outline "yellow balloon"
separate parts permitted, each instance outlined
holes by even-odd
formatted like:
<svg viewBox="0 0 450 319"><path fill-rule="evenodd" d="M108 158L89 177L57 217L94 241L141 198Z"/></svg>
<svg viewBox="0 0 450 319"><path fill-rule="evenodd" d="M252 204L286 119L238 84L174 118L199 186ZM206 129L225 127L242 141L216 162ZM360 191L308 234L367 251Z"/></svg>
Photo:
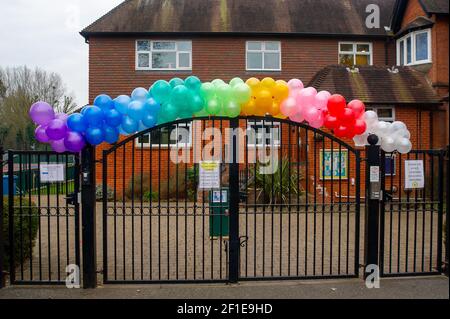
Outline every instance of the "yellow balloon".
<svg viewBox="0 0 450 319"><path fill-rule="evenodd" d="M269 77L265 78L261 81L261 83L265 88L272 89L275 85L276 83L274 79Z"/></svg>
<svg viewBox="0 0 450 319"><path fill-rule="evenodd" d="M258 89L261 85L261 83L259 79L255 78L251 78L247 80L246 83L252 90L254 90Z"/></svg>
<svg viewBox="0 0 450 319"><path fill-rule="evenodd" d="M281 113L277 115L276 114L275 118L281 119L285 119L289 118L287 117Z"/></svg>
<svg viewBox="0 0 450 319"><path fill-rule="evenodd" d="M289 97L289 88L287 84L280 81L279 82L278 80L273 89L273 94L276 100L280 102L281 102Z"/></svg>
<svg viewBox="0 0 450 319"><path fill-rule="evenodd" d="M268 112L270 115L275 116L279 114L280 112L280 104L278 102L274 101L273 102Z"/></svg>
<svg viewBox="0 0 450 319"><path fill-rule="evenodd" d="M269 90L265 89L263 89L258 91L257 94L256 99L257 115L263 115L267 114L272 106L273 102L273 98L272 94Z"/></svg>
<svg viewBox="0 0 450 319"><path fill-rule="evenodd" d="M249 102L243 105L242 106L242 111L243 115L249 116L257 114L256 113L256 106L255 99L251 99Z"/></svg>

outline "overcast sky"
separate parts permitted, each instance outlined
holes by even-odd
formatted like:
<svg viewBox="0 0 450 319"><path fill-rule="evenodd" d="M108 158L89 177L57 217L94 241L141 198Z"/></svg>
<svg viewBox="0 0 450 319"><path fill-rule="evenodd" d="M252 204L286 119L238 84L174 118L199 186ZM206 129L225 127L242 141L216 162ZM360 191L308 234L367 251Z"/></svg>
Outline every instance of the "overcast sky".
<svg viewBox="0 0 450 319"><path fill-rule="evenodd" d="M27 65L32 68L39 67L48 71L59 73L62 77L69 91L74 93L78 105L88 104L88 46L79 34L82 29L123 1L121 0L0 0L0 67Z"/></svg>

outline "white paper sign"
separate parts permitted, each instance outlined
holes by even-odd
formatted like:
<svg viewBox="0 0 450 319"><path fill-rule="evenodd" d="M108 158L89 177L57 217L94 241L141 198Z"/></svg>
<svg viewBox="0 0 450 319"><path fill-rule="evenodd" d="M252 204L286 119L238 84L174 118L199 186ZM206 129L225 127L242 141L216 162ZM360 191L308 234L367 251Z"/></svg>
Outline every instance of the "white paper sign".
<svg viewBox="0 0 450 319"><path fill-rule="evenodd" d="M405 160L405 189L423 189L425 186L424 169L424 165L423 160Z"/></svg>
<svg viewBox="0 0 450 319"><path fill-rule="evenodd" d="M380 181L380 167L378 166L371 166L370 169L370 182L373 183L379 183Z"/></svg>
<svg viewBox="0 0 450 319"><path fill-rule="evenodd" d="M200 167L199 172L199 189L207 189L207 190L220 188L220 162L214 161L206 161L204 162L200 162L199 167Z"/></svg>
<svg viewBox="0 0 450 319"><path fill-rule="evenodd" d="M40 179L41 183L62 182L66 181L65 180L65 164L40 164Z"/></svg>

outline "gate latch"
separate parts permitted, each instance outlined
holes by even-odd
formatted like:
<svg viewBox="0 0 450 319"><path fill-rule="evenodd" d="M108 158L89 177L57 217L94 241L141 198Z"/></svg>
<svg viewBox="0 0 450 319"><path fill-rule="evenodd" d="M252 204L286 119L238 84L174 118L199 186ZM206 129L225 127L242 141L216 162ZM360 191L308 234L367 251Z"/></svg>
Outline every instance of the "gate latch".
<svg viewBox="0 0 450 319"><path fill-rule="evenodd" d="M71 193L73 194L68 194L68 195L65 199L68 205L73 205L73 206L77 204L78 204L78 194L76 193Z"/></svg>

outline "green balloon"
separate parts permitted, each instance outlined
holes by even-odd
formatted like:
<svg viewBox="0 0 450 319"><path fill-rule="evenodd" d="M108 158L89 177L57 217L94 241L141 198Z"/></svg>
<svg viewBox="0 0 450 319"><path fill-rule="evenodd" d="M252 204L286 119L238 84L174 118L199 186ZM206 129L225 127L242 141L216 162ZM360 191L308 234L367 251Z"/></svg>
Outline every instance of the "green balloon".
<svg viewBox="0 0 450 319"><path fill-rule="evenodd" d="M251 96L251 91L250 87L246 84L244 82L233 87L233 98L240 104L244 104L248 102L250 100Z"/></svg>
<svg viewBox="0 0 450 319"><path fill-rule="evenodd" d="M212 83L208 82L201 84L200 92L201 96L206 100L213 99L216 94L216 88Z"/></svg>
<svg viewBox="0 0 450 319"><path fill-rule="evenodd" d="M218 115L221 111L222 108L221 105L217 99L211 99L207 102L206 106L206 110L210 116L211 115L214 116L214 115Z"/></svg>
<svg viewBox="0 0 450 319"><path fill-rule="evenodd" d="M234 101L229 101L224 107L225 115L231 118L235 118L239 116L241 112L241 106L237 103Z"/></svg>
<svg viewBox="0 0 450 319"><path fill-rule="evenodd" d="M182 85L179 85L174 88L172 92L171 102L176 108L181 109L189 106L190 96L191 98L191 92L186 86Z"/></svg>
<svg viewBox="0 0 450 319"><path fill-rule="evenodd" d="M234 78L230 81L230 85L233 87L234 87L239 84L243 84L245 83L242 79L237 77L238 78Z"/></svg>
<svg viewBox="0 0 450 319"><path fill-rule="evenodd" d="M169 82L171 87L174 88L177 86L181 85L185 85L185 83L182 79L178 78L174 78Z"/></svg>
<svg viewBox="0 0 450 319"><path fill-rule="evenodd" d="M151 88L150 87L150 92L153 97L157 102L161 104L166 103L170 100L171 96L172 88L168 82L163 80L158 80L160 81L155 82Z"/></svg>
<svg viewBox="0 0 450 319"><path fill-rule="evenodd" d="M185 81L185 83L186 87L193 91L198 92L200 89L202 84L200 79L198 77L194 76L189 76Z"/></svg>
<svg viewBox="0 0 450 319"><path fill-rule="evenodd" d="M178 117L178 111L177 107L170 103L166 104L161 108L161 110L160 114L163 114L163 118L165 118L167 123L168 122L175 121Z"/></svg>
<svg viewBox="0 0 450 319"><path fill-rule="evenodd" d="M199 118L201 117L205 117L209 116L209 114L204 107L200 112L195 113L195 117Z"/></svg>
<svg viewBox="0 0 450 319"><path fill-rule="evenodd" d="M223 101L227 101L231 99L233 94L233 90L231 86L227 84L222 84L224 85L220 85L217 89L217 96Z"/></svg>
<svg viewBox="0 0 450 319"><path fill-rule="evenodd" d="M205 104L205 102L203 98L198 94L192 92L190 100L190 107L193 113L196 113L200 111L204 108Z"/></svg>
<svg viewBox="0 0 450 319"><path fill-rule="evenodd" d="M216 79L212 81L212 84L217 87L221 85L226 84L223 80L220 79Z"/></svg>

